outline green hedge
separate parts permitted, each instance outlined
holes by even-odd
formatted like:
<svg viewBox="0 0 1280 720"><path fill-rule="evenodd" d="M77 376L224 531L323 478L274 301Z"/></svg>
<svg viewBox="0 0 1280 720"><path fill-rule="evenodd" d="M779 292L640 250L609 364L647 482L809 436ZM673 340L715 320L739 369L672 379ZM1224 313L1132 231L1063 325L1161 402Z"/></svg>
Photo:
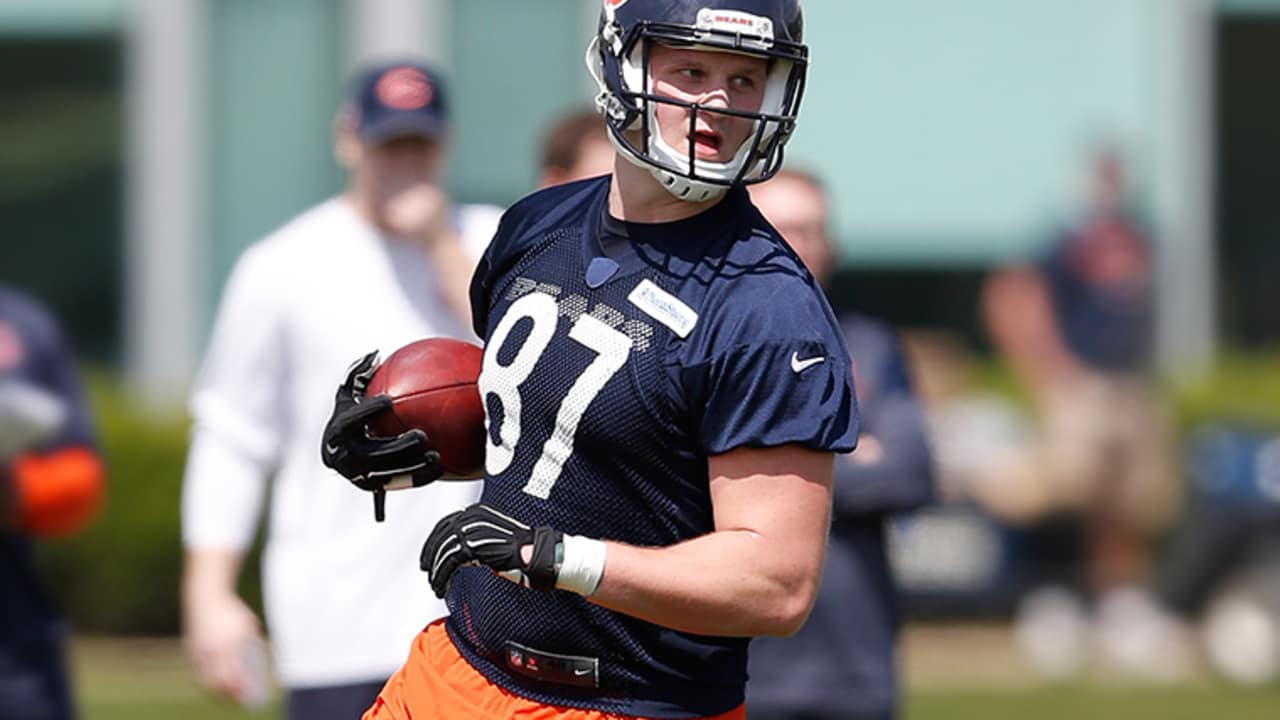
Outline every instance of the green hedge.
<svg viewBox="0 0 1280 720"><path fill-rule="evenodd" d="M49 587L79 633L174 634L180 627L178 592L182 555L179 531L179 502L189 423L181 407L159 413L142 411L115 380L104 373L87 373L90 398L109 475L105 506L89 528L72 538L45 543L41 550L41 562ZM243 573L242 588L256 605L260 596L255 552Z"/></svg>

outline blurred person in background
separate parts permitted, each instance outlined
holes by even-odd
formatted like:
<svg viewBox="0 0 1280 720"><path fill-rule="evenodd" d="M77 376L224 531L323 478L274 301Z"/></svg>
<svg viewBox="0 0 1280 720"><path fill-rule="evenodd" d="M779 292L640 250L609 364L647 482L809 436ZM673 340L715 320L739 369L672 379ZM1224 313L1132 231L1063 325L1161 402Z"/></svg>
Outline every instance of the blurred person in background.
<svg viewBox="0 0 1280 720"><path fill-rule="evenodd" d="M1147 232L1130 209L1123 160L1113 149L1104 149L1091 158L1088 208L1079 220L1061 232L1038 264L1004 268L990 275L983 290L982 311L992 341L1035 403L1040 421L1039 462L1043 519L1076 518L1083 556L1079 585L1094 602L1095 637L1104 659L1146 673L1157 659L1141 649L1136 629L1160 622L1160 613L1144 589L1150 570L1151 542L1177 509L1179 478L1172 465L1169 422L1152 371L1154 256Z"/></svg>
<svg viewBox="0 0 1280 720"><path fill-rule="evenodd" d="M1153 585L1156 596L1188 631L1198 627L1204 654L1210 665L1227 678L1245 684L1264 684L1280 678L1280 428L1239 421L1217 420L1197 427L1187 443L1188 496L1183 514L1170 533L1159 562Z"/></svg>
<svg viewBox="0 0 1280 720"><path fill-rule="evenodd" d="M893 332L879 320L852 311L839 317L852 358L861 422L857 451L836 458L833 493L834 501L830 539L817 601L803 628L793 638L758 638L752 642L749 667L748 704L750 720L878 720L896 717L898 688L894 647L900 620L886 546L889 519L894 514L914 510L930 502L934 494L933 470L924 421L908 376L906 362ZM793 249L818 282L825 286L837 262L829 233L828 204L824 189L814 175L787 168L768 181L751 187L751 200Z"/></svg>
<svg viewBox="0 0 1280 720"><path fill-rule="evenodd" d="M415 567L423 527L476 499L475 483L440 483L414 493L400 494L385 523L374 523L358 489L332 480L317 451L333 395L333 377L340 376L352 357L374 347L388 352L425 336L472 337L465 321L467 281L501 214L495 207L453 206L438 183L446 142L446 104L439 78L425 67L408 62L377 65L359 74L336 120L335 155L347 174L346 192L308 210L244 252L227 282L213 334L190 401L194 422L184 482L182 521L186 558L182 592L185 646L201 682L219 695L253 705L265 699L260 621L235 590L242 562L256 535L268 478L273 479L263 561L264 602L277 674L287 694L288 717L316 720L358 718L405 656L409 641L425 622L447 612Z"/></svg>
<svg viewBox="0 0 1280 720"><path fill-rule="evenodd" d="M592 108L586 107L564 114L548 129L543 138L538 187L542 188L597 176L608 174L612 171L616 155L608 137L607 130L601 121L598 113Z"/></svg>
<svg viewBox="0 0 1280 720"><path fill-rule="evenodd" d="M101 506L105 471L94 442L89 410L85 401L71 350L57 322L41 304L13 290L0 285L0 718L7 720L69 720L75 713L63 652L65 626L35 575L33 541L70 535L85 526Z"/></svg>

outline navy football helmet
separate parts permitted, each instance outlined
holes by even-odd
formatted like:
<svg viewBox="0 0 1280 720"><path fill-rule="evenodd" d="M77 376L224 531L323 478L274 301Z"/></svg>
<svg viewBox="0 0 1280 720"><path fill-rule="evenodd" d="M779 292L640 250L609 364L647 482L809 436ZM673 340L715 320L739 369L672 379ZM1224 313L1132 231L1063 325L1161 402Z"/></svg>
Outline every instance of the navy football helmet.
<svg viewBox="0 0 1280 720"><path fill-rule="evenodd" d="M604 0L597 33L587 50L587 63L598 86L597 109L605 116L611 140L623 157L648 170L676 197L694 202L706 200L724 192L730 186L760 182L773 176L782 165L784 146L793 131L803 91L809 51L802 41L802 13L799 0ZM731 52L764 58L769 63L762 107L755 113L689 103L652 93L647 59L653 42L683 48ZM692 141L686 154L668 145L657 130L657 104L676 105L690 110L690 137L700 113L716 113L752 118L753 132L729 162L713 162L696 158ZM626 133L639 130L638 141Z"/></svg>

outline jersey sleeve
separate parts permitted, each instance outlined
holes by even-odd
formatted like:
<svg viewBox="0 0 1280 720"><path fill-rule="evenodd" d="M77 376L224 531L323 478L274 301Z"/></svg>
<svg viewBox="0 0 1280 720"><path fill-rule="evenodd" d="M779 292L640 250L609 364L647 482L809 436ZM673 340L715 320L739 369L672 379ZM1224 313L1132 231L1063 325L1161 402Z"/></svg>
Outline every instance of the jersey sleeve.
<svg viewBox="0 0 1280 720"><path fill-rule="evenodd" d="M736 315L709 318L712 326L704 329L706 360L686 367L682 380L691 411L697 419L696 434L708 454L720 454L738 447L768 447L794 443L823 451L846 452L856 447L859 418L848 351L826 305L811 286L794 283L778 290L767 302L758 303Z"/></svg>

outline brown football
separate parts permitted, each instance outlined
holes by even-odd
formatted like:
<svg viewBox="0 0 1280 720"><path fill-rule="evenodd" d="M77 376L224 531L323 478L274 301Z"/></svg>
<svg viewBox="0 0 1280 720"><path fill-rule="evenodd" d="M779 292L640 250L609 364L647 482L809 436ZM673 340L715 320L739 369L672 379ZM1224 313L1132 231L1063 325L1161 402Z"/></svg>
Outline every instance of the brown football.
<svg viewBox="0 0 1280 720"><path fill-rule="evenodd" d="M391 409L370 419L369 430L376 435L391 436L416 428L425 432L431 447L439 452L447 477L479 477L483 472L485 444L484 410L477 386L482 359L482 348L471 343L449 338L426 338L409 344L392 353L376 370L366 391L367 397L385 393L392 398Z"/></svg>

